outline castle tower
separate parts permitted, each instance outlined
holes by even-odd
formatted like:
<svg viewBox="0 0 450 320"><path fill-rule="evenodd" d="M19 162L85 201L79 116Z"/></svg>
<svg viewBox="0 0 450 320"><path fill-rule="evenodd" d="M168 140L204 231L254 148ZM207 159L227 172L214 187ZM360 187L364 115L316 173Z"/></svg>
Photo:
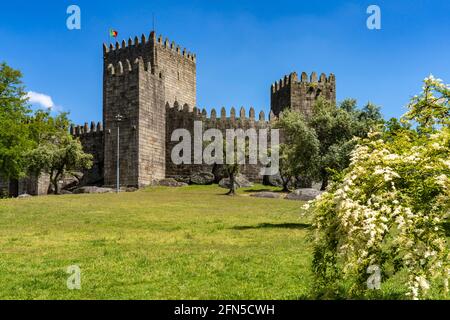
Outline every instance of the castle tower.
<svg viewBox="0 0 450 320"><path fill-rule="evenodd" d="M330 74L328 78L322 73L318 80L317 75L314 71L309 78L304 71L301 75L301 79L299 80L296 72L294 72L286 76L271 86L271 110L277 117L281 111L289 108L294 111L300 112L307 117L311 115L313 106L318 97L321 96L334 103L336 102L336 87L334 74Z"/></svg>
<svg viewBox="0 0 450 320"><path fill-rule="evenodd" d="M148 40L144 35L108 47L104 45L103 109L104 143L104 184L111 186L116 183L117 151L117 126L120 125L120 185L141 187L147 185L154 181L165 177L165 127L166 123L165 106L167 102L172 105L176 102L195 107L196 99L196 70L195 55L182 50L173 41L171 45L167 39L163 42L161 37L156 39L155 33L151 32ZM115 118L119 113L123 118L119 124Z"/></svg>

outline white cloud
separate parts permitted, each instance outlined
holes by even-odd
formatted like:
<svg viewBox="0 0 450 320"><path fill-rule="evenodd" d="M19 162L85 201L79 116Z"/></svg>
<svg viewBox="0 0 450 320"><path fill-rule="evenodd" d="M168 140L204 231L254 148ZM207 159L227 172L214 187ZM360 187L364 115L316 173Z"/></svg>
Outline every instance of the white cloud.
<svg viewBox="0 0 450 320"><path fill-rule="evenodd" d="M51 97L45 94L29 91L27 94L27 99L28 97L30 103L33 104L38 105L46 109L49 109L53 111L57 111L61 109L62 108L56 105L55 105Z"/></svg>

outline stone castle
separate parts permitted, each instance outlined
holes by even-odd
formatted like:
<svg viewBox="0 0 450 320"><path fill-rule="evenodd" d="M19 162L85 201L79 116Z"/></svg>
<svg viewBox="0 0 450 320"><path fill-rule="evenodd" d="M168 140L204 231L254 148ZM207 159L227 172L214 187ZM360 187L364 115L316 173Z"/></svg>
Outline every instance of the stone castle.
<svg viewBox="0 0 450 320"><path fill-rule="evenodd" d="M172 163L170 155L173 146L179 142L171 142L171 134L175 129L184 128L192 133L194 121L202 120L204 129L215 128L223 130L230 128L269 128L273 120L286 108L300 112L308 116L315 100L320 96L334 102L336 98L335 79L334 74L318 76L314 71L310 76L303 72L299 78L295 72L288 75L273 84L270 89L271 111L267 120L263 111L256 117L253 107L247 111L241 107L238 117L233 107L227 117L225 108L220 109L220 116L213 108L208 116L205 109L201 110L196 107L196 55L182 48L174 42L157 36L153 30L147 39L145 35L113 45L103 45L103 123L71 127L71 134L80 139L85 151L94 155L94 167L86 172L82 180L83 184L94 184L112 186L116 184L117 148L117 126L120 125L120 185L139 187L150 185L155 181L169 177L188 176L199 171L212 171L211 165L176 165ZM31 194L46 193L46 182L41 180L19 184L19 193L25 191ZM258 168L254 165L244 165L243 172L251 181L262 181ZM120 113L122 121L115 121Z"/></svg>

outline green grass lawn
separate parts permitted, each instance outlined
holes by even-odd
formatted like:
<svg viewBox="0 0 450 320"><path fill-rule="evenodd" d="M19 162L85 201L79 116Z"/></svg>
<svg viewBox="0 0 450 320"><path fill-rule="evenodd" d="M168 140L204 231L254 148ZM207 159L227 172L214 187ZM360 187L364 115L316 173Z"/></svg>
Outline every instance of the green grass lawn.
<svg viewBox="0 0 450 320"><path fill-rule="evenodd" d="M310 266L311 249L306 238L308 223L300 218L301 203L282 199L264 199L248 197L250 189L242 189L236 197L224 196L226 190L213 186L191 186L183 188L151 188L133 193L86 195L49 196L24 199L0 200L0 299L257 299L296 299L308 296L312 285ZM67 277L66 268L71 265L79 265L82 272L82 290L68 290L66 284Z"/></svg>
<svg viewBox="0 0 450 320"><path fill-rule="evenodd" d="M306 299L314 297L311 264L312 244L308 241L309 221L301 216L301 202L279 199L252 198L248 194L268 188L261 186L239 190L238 196L230 197L223 194L227 191L216 186L190 186L182 188L155 187L133 193L53 196L0 200L0 299ZM382 291L373 292L372 298L405 298L405 278L400 274L382 284ZM66 283L68 276L67 267L76 264L81 268L81 290L68 290ZM437 294L433 298L447 298Z"/></svg>

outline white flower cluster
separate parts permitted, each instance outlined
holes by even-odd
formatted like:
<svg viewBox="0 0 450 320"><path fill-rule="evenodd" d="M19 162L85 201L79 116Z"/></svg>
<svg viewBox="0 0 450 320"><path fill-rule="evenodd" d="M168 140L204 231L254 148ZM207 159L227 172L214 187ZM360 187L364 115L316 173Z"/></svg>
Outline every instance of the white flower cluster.
<svg viewBox="0 0 450 320"><path fill-rule="evenodd" d="M313 202L306 205L311 206L315 212L315 226L323 231L331 225L330 221L331 211L338 224L339 236L338 257L343 263L343 274L350 276L365 269L364 266L383 263L382 255L388 253L399 259L409 275L409 295L414 299L424 296L430 287L431 279L443 275L444 283L448 283L449 265L446 239L442 229L442 223L448 216L450 208L450 130L442 130L417 146L403 141L404 145L393 145L380 139L366 141L355 149L352 154L350 167L341 184L331 184L329 191Z"/></svg>

